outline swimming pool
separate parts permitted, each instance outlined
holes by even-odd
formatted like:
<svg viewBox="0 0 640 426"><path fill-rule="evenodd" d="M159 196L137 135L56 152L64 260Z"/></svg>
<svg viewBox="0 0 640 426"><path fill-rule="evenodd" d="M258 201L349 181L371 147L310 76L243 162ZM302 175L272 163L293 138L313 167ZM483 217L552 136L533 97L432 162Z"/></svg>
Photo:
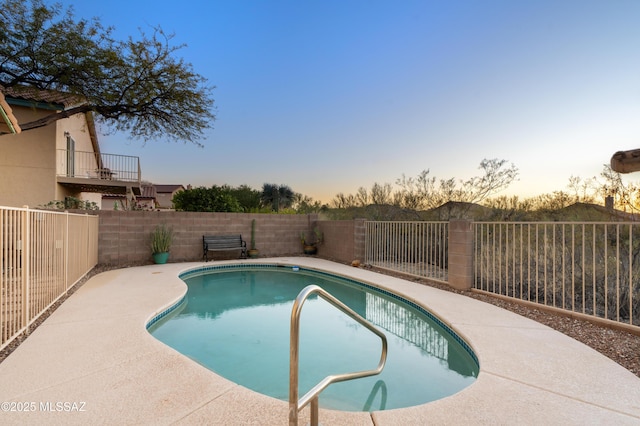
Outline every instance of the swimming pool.
<svg viewBox="0 0 640 426"><path fill-rule="evenodd" d="M226 265L222 267L199 268L180 275L189 287L185 299L168 314L148 327L152 335L220 375L248 388L286 401L288 397L289 323L293 301L300 291L309 284L319 285L374 324L387 335L389 346L387 365L380 375L332 385L320 395L320 407L351 411L368 411L399 408L421 404L453 394L474 382L478 372L477 359L467 344L425 310L390 293L368 285L322 272L301 268L296 273L289 267L274 265ZM301 318L300 367L300 389L301 395L327 375L374 368L380 356L379 339L320 298L312 298L305 303Z"/></svg>

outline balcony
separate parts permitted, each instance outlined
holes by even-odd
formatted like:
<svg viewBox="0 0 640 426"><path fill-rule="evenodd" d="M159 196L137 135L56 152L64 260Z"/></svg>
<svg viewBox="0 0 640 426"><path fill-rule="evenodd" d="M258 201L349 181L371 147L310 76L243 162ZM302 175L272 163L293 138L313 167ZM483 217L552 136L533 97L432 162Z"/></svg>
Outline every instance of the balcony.
<svg viewBox="0 0 640 426"><path fill-rule="evenodd" d="M141 175L139 157L120 155L59 149L57 153L56 164L56 174L58 184L83 192L93 192L113 194L125 194L129 191L136 195L141 195Z"/></svg>

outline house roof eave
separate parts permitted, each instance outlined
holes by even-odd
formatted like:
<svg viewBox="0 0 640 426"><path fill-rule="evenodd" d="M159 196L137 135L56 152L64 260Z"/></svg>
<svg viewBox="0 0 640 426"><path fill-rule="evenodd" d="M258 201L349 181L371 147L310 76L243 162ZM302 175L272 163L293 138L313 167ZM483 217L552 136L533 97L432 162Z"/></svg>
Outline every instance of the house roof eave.
<svg viewBox="0 0 640 426"><path fill-rule="evenodd" d="M85 115L87 125L90 137L91 142L95 153L100 155L100 148L97 133L95 128L95 124L94 117L92 112L86 112Z"/></svg>
<svg viewBox="0 0 640 426"><path fill-rule="evenodd" d="M21 129L18 121L14 115L12 109L6 100L4 94L0 91L0 116L3 120L0 120L0 133L7 133L16 134L21 133Z"/></svg>

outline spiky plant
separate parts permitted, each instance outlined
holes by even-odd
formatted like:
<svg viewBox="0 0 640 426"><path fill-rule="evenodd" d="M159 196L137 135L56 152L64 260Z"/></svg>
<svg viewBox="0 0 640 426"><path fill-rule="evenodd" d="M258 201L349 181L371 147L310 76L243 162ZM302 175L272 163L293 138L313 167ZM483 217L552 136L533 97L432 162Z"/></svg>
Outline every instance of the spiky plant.
<svg viewBox="0 0 640 426"><path fill-rule="evenodd" d="M157 226L156 227L151 235L151 249L153 254L169 252L172 243L173 237L173 229L163 224Z"/></svg>

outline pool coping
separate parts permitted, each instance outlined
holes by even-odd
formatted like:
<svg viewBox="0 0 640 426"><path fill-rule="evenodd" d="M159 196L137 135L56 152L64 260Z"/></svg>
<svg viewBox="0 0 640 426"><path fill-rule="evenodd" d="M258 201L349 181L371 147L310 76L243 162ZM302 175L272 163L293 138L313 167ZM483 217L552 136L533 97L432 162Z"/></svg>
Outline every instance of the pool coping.
<svg viewBox="0 0 640 426"><path fill-rule="evenodd" d="M9 402L9 407L21 411L1 411L1 424L83 424L92 423L149 424L288 424L288 403L253 392L220 377L153 338L145 329L148 321L182 299L187 286L177 277L186 270L206 266L212 263L195 262L179 264L153 265L109 271L93 277L66 301L0 365L0 402ZM589 347L543 325L481 301L405 280L312 257L290 257L221 262L215 265L233 264L278 263L328 271L392 291L434 313L472 347L479 360L480 372L475 383L455 395L420 406L369 413L356 413L320 410L320 423L325 424L365 425L430 424L636 424L640 423L640 378ZM308 423L308 412L300 415L301 424Z"/></svg>

